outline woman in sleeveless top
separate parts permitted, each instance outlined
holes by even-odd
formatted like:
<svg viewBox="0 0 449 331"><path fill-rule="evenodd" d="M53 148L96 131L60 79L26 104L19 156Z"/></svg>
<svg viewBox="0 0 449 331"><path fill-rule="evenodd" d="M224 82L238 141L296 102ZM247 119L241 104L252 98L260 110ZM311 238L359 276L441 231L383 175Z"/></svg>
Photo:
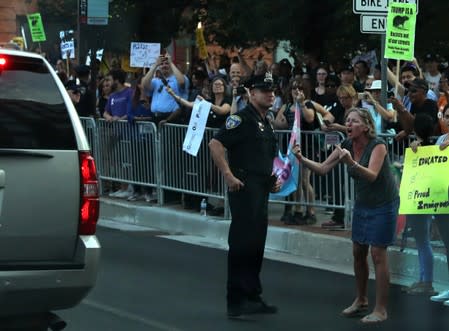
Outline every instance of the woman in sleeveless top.
<svg viewBox="0 0 449 331"><path fill-rule="evenodd" d="M304 166L323 176L339 163L343 163L347 165L349 175L355 180L355 204L353 212L352 238L353 244L354 268L357 292L354 302L341 312L343 316L354 317L368 310L368 301L367 290L369 271L367 257L371 246L371 257L375 268L376 284L376 301L373 311L361 319L361 323L377 323L387 320L387 307L389 283L389 274L387 256L387 247L394 242L397 215L399 203L399 195L390 166L385 142L376 137L373 120L368 111L362 108L354 108L348 111L345 122L348 138L330 154L328 158L322 163L312 161L302 155L300 146L296 145L293 149L296 157L302 162Z"/></svg>

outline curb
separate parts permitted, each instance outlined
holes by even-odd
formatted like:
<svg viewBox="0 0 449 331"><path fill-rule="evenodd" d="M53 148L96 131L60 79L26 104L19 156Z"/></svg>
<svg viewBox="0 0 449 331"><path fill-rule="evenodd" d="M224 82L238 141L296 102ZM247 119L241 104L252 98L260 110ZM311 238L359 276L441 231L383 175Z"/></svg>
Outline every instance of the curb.
<svg viewBox="0 0 449 331"><path fill-rule="evenodd" d="M177 210L171 208L154 206L140 205L105 198L101 198L100 218L122 223L157 229L172 234L182 234L203 237L209 240L218 241L226 246L230 221ZM352 243L350 239L336 236L310 232L298 229L283 228L269 225L266 243L266 249L316 261L320 265L339 266L341 270L352 270L353 263L352 254ZM391 277L395 283L406 283L416 278L419 274L417 250L406 248L402 253L399 247L393 245L389 250L389 261ZM445 254L434 253L434 287L449 288L448 267ZM373 274L373 268L370 261L371 276Z"/></svg>

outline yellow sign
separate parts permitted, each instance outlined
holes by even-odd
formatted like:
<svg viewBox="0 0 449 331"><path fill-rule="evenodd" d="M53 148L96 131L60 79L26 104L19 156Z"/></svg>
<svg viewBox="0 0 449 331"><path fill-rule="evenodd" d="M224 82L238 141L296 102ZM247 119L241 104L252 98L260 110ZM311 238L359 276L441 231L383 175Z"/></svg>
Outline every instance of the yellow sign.
<svg viewBox="0 0 449 331"><path fill-rule="evenodd" d="M24 48L24 39L22 37L18 36L15 37L10 41L18 45L22 51Z"/></svg>
<svg viewBox="0 0 449 331"><path fill-rule="evenodd" d="M386 36L385 51L385 58L411 61L414 56L415 30L416 22L416 4L411 4L391 2L388 8Z"/></svg>
<svg viewBox="0 0 449 331"><path fill-rule="evenodd" d="M449 177L447 174L449 167L449 147L441 151L438 146L420 146L415 154L410 148L406 148L404 163L404 167L400 187L400 203L399 214L449 214Z"/></svg>
<svg viewBox="0 0 449 331"><path fill-rule="evenodd" d="M205 39L204 36L204 31L201 25L201 23L199 23L197 28L196 31L196 42L199 52L199 58L205 60L208 56Z"/></svg>

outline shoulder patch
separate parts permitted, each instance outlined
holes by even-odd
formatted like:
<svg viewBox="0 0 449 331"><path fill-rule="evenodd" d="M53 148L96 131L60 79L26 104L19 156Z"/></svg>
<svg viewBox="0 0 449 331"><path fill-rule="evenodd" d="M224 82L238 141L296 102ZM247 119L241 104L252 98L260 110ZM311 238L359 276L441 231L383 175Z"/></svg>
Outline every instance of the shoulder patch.
<svg viewBox="0 0 449 331"><path fill-rule="evenodd" d="M240 116L236 115L230 115L226 120L226 129L232 129L238 127L242 122L242 120Z"/></svg>

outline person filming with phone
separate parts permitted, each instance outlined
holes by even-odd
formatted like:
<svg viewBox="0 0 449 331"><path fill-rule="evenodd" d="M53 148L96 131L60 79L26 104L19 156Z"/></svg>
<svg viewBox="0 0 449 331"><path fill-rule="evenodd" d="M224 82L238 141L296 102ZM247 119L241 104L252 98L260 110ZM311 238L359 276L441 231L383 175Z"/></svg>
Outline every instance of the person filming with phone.
<svg viewBox="0 0 449 331"><path fill-rule="evenodd" d="M169 53L161 54L142 80L142 83L151 100L151 109L153 120L157 125L161 125L167 122L173 122L181 115L182 111L179 105L167 91L165 86L169 86L178 95L180 95L186 98L188 93L188 78L184 75L180 71L173 62ZM159 77L155 76L158 69L160 72Z"/></svg>
<svg viewBox="0 0 449 331"><path fill-rule="evenodd" d="M381 97L382 81L380 80L374 80L370 87L366 87L364 93L359 93L360 105L364 108L368 110L373 118L375 125L377 135L383 132L383 122L390 122L395 120L396 116L395 111L392 107L392 104L387 105L387 109L382 106L380 102Z"/></svg>

